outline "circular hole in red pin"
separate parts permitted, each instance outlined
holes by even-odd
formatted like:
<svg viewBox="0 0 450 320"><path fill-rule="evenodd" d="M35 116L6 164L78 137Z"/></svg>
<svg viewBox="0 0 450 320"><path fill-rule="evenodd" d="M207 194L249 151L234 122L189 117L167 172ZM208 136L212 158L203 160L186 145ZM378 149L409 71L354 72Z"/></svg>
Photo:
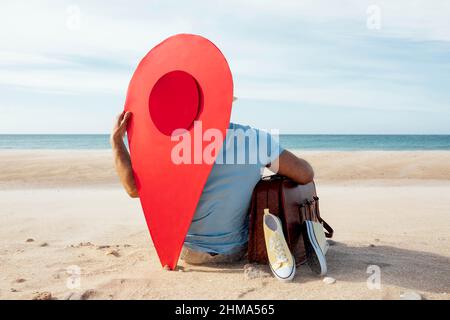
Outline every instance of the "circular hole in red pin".
<svg viewBox="0 0 450 320"><path fill-rule="evenodd" d="M154 124L160 132L166 135L172 135L174 130L181 129L189 130L201 111L202 95L199 85L193 76L186 72L182 71L171 71L162 76L156 83L152 89L149 99L149 109L151 118Z"/></svg>

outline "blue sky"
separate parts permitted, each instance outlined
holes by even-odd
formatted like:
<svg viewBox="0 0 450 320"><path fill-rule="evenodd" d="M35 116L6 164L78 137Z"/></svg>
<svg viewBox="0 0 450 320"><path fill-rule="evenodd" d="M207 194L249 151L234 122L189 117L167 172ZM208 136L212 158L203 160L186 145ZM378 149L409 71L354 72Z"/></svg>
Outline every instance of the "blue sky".
<svg viewBox="0 0 450 320"><path fill-rule="evenodd" d="M141 58L155 45L167 37L177 33L194 33L203 35L216 43L228 59L234 77L235 95L239 97L233 108L232 121L267 129L278 129L283 133L384 133L388 134L407 133L450 133L450 2L445 0L425 1L390 0L386 1L345 0L341 1L293 1L237 0L215 1L71 1L1 1L0 9L0 133L109 133L113 117L122 109L129 79Z"/></svg>

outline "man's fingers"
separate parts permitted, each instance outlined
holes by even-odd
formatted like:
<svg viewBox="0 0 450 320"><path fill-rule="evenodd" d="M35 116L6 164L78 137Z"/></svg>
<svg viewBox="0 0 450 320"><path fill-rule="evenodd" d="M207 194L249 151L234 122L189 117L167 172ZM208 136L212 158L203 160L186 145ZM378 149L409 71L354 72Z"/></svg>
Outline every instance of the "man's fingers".
<svg viewBox="0 0 450 320"><path fill-rule="evenodd" d="M124 110L123 119L121 121L120 126L121 128L127 125L127 123L131 116L131 112L127 111L126 113Z"/></svg>
<svg viewBox="0 0 450 320"><path fill-rule="evenodd" d="M122 111L121 113L117 115L116 120L117 125L120 125L124 117L125 113L125 111Z"/></svg>

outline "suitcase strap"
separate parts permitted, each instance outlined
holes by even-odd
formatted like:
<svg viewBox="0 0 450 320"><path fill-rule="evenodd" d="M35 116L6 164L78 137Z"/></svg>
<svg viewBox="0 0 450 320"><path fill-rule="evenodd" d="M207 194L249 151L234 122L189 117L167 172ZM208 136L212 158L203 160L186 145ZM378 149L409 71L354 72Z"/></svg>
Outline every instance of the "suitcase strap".
<svg viewBox="0 0 450 320"><path fill-rule="evenodd" d="M326 232L325 233L326 238L332 238L334 233L333 229L325 220L321 218L320 214L319 205L319 199L317 196L313 196L313 201L307 200L303 203L299 205L299 211L300 219L301 223L306 220L317 221L321 223Z"/></svg>

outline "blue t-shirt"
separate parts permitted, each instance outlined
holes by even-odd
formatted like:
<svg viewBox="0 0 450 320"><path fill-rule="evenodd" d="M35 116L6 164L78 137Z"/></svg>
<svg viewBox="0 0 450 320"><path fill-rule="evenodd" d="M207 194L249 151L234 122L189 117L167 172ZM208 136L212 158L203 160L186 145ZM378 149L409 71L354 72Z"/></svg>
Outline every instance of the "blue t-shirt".
<svg viewBox="0 0 450 320"><path fill-rule="evenodd" d="M217 157L197 206L192 222L185 240L185 246L193 250L220 254L230 254L243 248L248 240L248 219L247 215L253 189L260 179L264 168L278 157L282 150L279 145L277 138L264 131L237 124L231 123L222 148Z"/></svg>

